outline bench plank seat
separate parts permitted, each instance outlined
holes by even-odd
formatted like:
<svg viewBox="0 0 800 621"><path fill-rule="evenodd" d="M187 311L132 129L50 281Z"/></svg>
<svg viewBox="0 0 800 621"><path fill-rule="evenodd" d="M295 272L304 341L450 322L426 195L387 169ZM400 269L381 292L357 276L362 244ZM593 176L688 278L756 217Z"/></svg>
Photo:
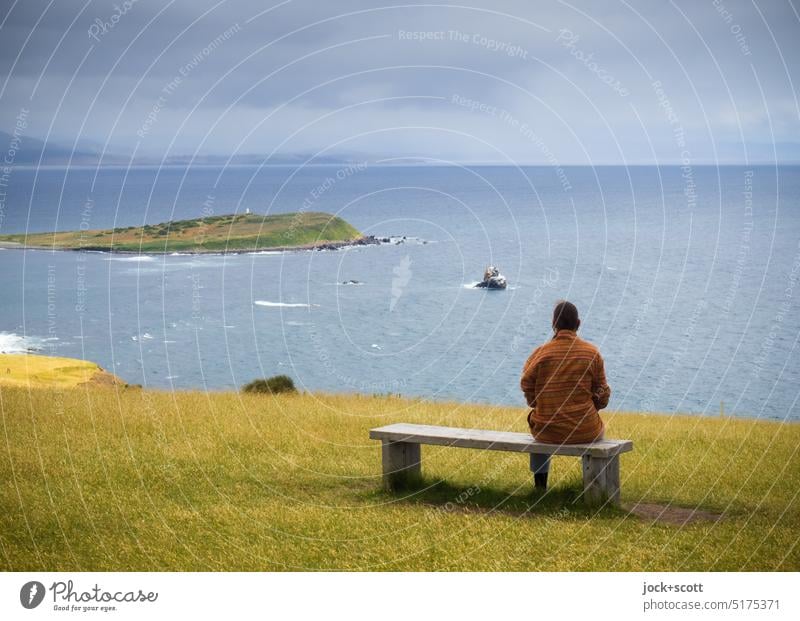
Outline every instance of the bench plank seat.
<svg viewBox="0 0 800 621"><path fill-rule="evenodd" d="M370 430L370 438L382 442L383 482L388 489L400 488L419 475L421 470L421 444L476 449L530 453L533 468L533 454L573 456L582 457L583 467L584 497L589 505L613 504L618 506L620 499L619 454L633 450L633 443L629 440L618 440L610 439L584 444L548 444L535 441L530 434L504 431L472 429L405 423L397 423Z"/></svg>
<svg viewBox="0 0 800 621"><path fill-rule="evenodd" d="M628 440L605 440L584 444L548 444L535 441L529 433L510 432L490 430L458 428L418 424L398 423L370 430L370 438L375 439L457 447L555 455L576 456L590 455L594 457L608 457L632 450L633 444Z"/></svg>

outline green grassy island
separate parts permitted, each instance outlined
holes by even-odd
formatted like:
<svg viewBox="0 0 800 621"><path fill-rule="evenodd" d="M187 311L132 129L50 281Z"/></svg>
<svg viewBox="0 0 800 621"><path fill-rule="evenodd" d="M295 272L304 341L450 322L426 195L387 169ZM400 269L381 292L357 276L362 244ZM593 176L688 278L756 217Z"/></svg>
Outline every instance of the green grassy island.
<svg viewBox="0 0 800 621"><path fill-rule="evenodd" d="M111 229L0 235L0 244L8 248L14 247L137 253L163 253L182 252L191 253L248 252L264 250L311 249L332 249L346 245L378 243L374 237L364 236L342 218L321 212L297 212L264 216L255 214L221 215L188 220L172 221L159 224Z"/></svg>

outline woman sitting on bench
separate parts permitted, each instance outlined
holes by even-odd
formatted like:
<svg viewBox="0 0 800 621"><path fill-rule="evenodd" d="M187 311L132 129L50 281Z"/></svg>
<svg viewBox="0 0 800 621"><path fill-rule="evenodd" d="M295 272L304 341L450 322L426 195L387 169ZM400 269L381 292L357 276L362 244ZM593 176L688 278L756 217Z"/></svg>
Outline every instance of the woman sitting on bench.
<svg viewBox="0 0 800 621"><path fill-rule="evenodd" d="M580 322L576 305L566 301L559 301L554 308L552 324L554 335L550 341L534 350L524 365L521 380L521 387L529 407L528 422L533 438L539 442L558 444L578 444L603 439L604 425L597 411L607 407L611 391L606 381L603 360L597 347L577 336ZM546 490L550 456L534 454L531 462L536 488Z"/></svg>

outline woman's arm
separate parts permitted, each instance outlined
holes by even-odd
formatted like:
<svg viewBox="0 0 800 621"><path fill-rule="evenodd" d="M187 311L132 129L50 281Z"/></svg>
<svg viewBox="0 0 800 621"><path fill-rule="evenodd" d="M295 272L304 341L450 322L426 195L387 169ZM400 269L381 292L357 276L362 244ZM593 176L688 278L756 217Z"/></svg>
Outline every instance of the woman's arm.
<svg viewBox="0 0 800 621"><path fill-rule="evenodd" d="M601 410L607 406L611 395L611 390L607 383L604 368L604 362L601 355L598 353L593 364L592 397L593 402L597 410Z"/></svg>
<svg viewBox="0 0 800 621"><path fill-rule="evenodd" d="M537 370L538 366L535 359L536 352L534 351L524 365L520 383L521 390L524 394L527 403L530 408L535 408L537 396L536 380Z"/></svg>

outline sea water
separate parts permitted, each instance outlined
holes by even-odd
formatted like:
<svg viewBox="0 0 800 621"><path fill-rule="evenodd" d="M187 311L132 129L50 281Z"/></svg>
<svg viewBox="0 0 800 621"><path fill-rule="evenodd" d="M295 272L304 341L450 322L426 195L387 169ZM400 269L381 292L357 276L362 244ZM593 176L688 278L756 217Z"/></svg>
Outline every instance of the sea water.
<svg viewBox="0 0 800 621"><path fill-rule="evenodd" d="M522 405L518 374L532 349L549 339L551 307L560 297L576 303L582 315L581 335L601 347L612 391L610 409L717 414L722 401L726 414L774 419L798 419L800 315L800 169L793 167L642 167L560 168L379 166L364 164L310 167L80 168L13 169L0 233L106 228L247 211L264 214L303 210L336 213L367 234L394 237L391 244L322 252L265 252L249 254L141 256L0 249L0 350L25 350L93 360L131 384L178 389L231 389L257 377L286 373L304 390L411 395L431 399ZM506 291L473 289L488 264L497 266L510 282Z"/></svg>

